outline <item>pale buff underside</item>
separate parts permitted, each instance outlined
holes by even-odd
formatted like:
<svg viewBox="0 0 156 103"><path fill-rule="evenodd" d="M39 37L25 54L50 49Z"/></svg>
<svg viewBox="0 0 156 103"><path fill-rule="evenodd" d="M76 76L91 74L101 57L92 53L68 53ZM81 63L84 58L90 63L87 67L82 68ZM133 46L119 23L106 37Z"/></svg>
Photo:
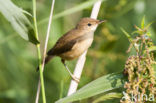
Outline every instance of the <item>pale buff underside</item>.
<svg viewBox="0 0 156 103"><path fill-rule="evenodd" d="M91 45L93 40L93 37L90 37L80 42L76 43L73 47L71 51L64 53L60 55L59 56L63 59L67 60L71 60L76 58L83 54Z"/></svg>

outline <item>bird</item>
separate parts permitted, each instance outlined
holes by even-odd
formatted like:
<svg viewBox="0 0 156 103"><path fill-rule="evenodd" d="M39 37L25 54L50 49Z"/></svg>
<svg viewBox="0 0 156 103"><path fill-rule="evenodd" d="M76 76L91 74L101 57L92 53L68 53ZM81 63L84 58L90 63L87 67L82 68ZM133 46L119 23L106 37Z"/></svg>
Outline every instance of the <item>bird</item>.
<svg viewBox="0 0 156 103"><path fill-rule="evenodd" d="M95 31L98 25L106 21L107 20L99 20L87 17L81 19L80 20L75 27L66 33L61 37L60 37L56 43L47 53L47 55L45 59L45 64L47 64L53 57L57 56L61 58L61 61L69 73L73 80L76 80L74 81L79 82L79 78L75 77L71 72L65 63L65 61L73 60L77 58L83 54L91 45L93 40L94 35L94 31ZM38 67L37 71L39 69Z"/></svg>

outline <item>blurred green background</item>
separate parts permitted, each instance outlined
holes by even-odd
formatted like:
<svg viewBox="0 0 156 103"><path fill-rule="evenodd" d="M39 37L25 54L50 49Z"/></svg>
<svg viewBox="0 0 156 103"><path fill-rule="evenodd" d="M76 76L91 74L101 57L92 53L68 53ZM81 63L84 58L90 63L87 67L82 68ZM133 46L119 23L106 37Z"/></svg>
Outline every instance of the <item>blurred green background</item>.
<svg viewBox="0 0 156 103"><path fill-rule="evenodd" d="M142 18L145 14L146 19L146 23L156 20L156 5L156 0L107 0L102 3L98 18L102 20L104 19L109 22L103 24L98 27L95 33L94 41L91 47L88 52L86 61L83 73L80 81L79 88L83 86L93 80L103 75L116 72L123 71L125 62L129 54L125 53L129 45L128 39L125 36L120 29L122 26L126 31L130 32L134 30L134 24L139 26ZM0 12L0 103L33 103L35 100L39 73L35 71L38 64L37 57L36 46L22 39L14 30L8 21L4 17ZM60 61L60 58L56 57L50 63L45 66L44 76L47 101L47 103L52 103L62 97L66 96L70 82L71 78ZM62 15L61 17L53 19L49 41L48 48L49 49L53 46L59 37L75 26L78 21L83 17L89 17L93 6L91 6L84 9L74 13L67 15ZM41 44L41 50L43 53L43 47L48 23L47 19L49 15L51 4L51 0L37 0L37 20L38 24L39 36ZM66 10L79 5L87 1L88 0L56 0L54 10L54 16ZM16 5L32 14L32 0L12 0ZM153 24L150 29L154 43L156 43L156 24ZM72 71L73 71L77 60L67 62L67 64ZM89 103L96 98L91 98L79 102L83 103ZM109 103L117 103L120 101L109 101ZM40 99L40 103L42 102Z"/></svg>

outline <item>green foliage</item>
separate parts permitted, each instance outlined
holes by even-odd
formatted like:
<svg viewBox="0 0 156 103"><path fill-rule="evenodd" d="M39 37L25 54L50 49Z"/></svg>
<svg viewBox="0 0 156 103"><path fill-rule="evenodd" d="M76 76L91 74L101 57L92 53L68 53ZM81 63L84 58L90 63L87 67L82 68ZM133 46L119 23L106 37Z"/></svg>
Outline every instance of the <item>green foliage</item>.
<svg viewBox="0 0 156 103"><path fill-rule="evenodd" d="M145 23L145 15L142 19L141 24L141 29L144 29Z"/></svg>
<svg viewBox="0 0 156 103"><path fill-rule="evenodd" d="M142 102L146 102L150 101L149 98L152 95L154 98L156 95L156 79L155 74L154 67L156 64L156 62L154 58L153 53L152 51L155 50L155 47L152 41L148 36L147 34L148 30L149 29L145 28L145 17L143 17L141 24L141 28L140 28L136 26L134 27L138 30L134 31L136 36L132 38L131 36L131 38L129 52L131 51L131 45L133 45L136 51L136 54L129 57L126 62L124 72L124 74L128 76L128 80L129 81L125 82L124 87L126 90L127 96L126 98L121 100L121 103L129 103L131 100L131 103L134 103L138 101ZM147 98L143 98L143 94L147 96ZM132 95L136 95L135 96L135 99L132 98ZM139 96L141 98L136 98Z"/></svg>
<svg viewBox="0 0 156 103"><path fill-rule="evenodd" d="M156 51L156 46L152 46L148 48L149 50L149 52L154 51Z"/></svg>
<svg viewBox="0 0 156 103"><path fill-rule="evenodd" d="M33 27L32 26L30 22L24 14L25 13L30 14L18 7L9 0L0 0L0 11L9 22L10 22L12 26L15 30L23 39L28 40L33 43L36 44L38 44L39 43L35 36Z"/></svg>
<svg viewBox="0 0 156 103"><path fill-rule="evenodd" d="M99 77L104 77L112 74L109 73L119 72L123 71L125 62L128 56L136 54L133 44L129 54L125 52L128 48L129 44L127 37L122 34L120 27L123 27L132 38L136 36L136 33L142 33L137 30L137 32L130 34L129 32L134 30L134 24L138 26L142 29L140 25L142 17L146 14L146 19L144 23L144 28L149 30L145 33L152 39L155 44L156 42L156 25L152 22L146 25L150 21L155 21L156 13L152 13L156 8L156 0L140 0L142 1L134 0L103 0L98 19L103 20L107 20L108 22L103 24L98 27L95 33L93 45L89 48L83 73L79 84L79 88L82 88L94 80L98 80ZM0 103L34 103L35 99L38 79L39 73L36 73L36 68L38 64L37 59L36 47L22 39L19 35L19 31L23 30L22 23L28 31L33 23L31 22L33 18L29 16L33 11L32 4L32 0L11 0L13 4L17 9L12 9L9 2L5 8L10 8L13 10L4 14L0 13L0 80ZM57 39L70 29L74 27L79 19L83 17L89 17L92 9L93 2L97 0L55 0L54 13L54 17L51 29L49 41L48 46L48 50L53 46ZM45 67L44 75L45 85L45 90L47 103L53 103L61 98L66 98L67 93L71 79L61 63L59 58L56 57L49 63ZM108 81L102 84L108 88L102 88L108 92L102 91L97 91L92 91L92 94L89 93L84 96L85 100L81 97L82 100L77 99L76 103L91 103L97 100L98 102L107 103L119 103L119 99L116 99L118 94L122 92L123 87L119 88L113 87ZM37 0L37 18L36 18L38 25L39 37L41 45L41 53L43 50L43 46L45 38L47 27L47 23L49 15L51 4L51 0ZM9 15L8 18L12 18L12 14L19 12L21 14L30 18L29 20L26 18L30 25L30 27L25 26L25 19L22 22L17 16L19 15L14 15L15 19L20 20L21 24L17 23L22 29L16 30L13 27L11 22L7 20L5 14ZM76 61L66 61L71 71L72 71L75 66ZM149 51L153 52L153 56L156 56L155 46L154 45L149 48ZM7 10L9 9L4 9L4 5L0 4L0 9ZM25 32L26 35L20 34L21 35L28 38L28 32ZM8 0L0 0L0 2L8 3ZM100 93L100 92L104 92L104 95ZM42 99L40 99L40 103L42 103ZM121 83L120 79L116 79L120 82ZM154 70L156 66L153 66Z"/></svg>
<svg viewBox="0 0 156 103"><path fill-rule="evenodd" d="M126 36L129 40L131 43L132 41L132 39L130 35L129 36L129 32L128 34L122 27L121 29L122 31Z"/></svg>
<svg viewBox="0 0 156 103"><path fill-rule="evenodd" d="M106 93L108 94L104 94L104 95L99 97L93 101L93 103L97 103L111 99L120 98L122 97L122 94L120 93Z"/></svg>
<svg viewBox="0 0 156 103"><path fill-rule="evenodd" d="M118 73L114 74L109 74L105 76L98 78L98 79L91 82L80 89L75 93L71 95L61 99L56 102L57 103L66 103L80 100L94 96L98 94L104 93L120 87L123 86L124 79L122 74L121 73Z"/></svg>

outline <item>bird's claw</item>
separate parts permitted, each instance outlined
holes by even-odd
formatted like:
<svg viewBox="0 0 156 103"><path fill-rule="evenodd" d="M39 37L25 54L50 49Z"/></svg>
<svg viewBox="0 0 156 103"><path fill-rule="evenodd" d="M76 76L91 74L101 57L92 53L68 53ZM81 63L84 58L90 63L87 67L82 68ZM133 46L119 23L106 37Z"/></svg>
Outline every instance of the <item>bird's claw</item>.
<svg viewBox="0 0 156 103"><path fill-rule="evenodd" d="M75 82L79 83L80 79L73 75L72 74L72 78Z"/></svg>

